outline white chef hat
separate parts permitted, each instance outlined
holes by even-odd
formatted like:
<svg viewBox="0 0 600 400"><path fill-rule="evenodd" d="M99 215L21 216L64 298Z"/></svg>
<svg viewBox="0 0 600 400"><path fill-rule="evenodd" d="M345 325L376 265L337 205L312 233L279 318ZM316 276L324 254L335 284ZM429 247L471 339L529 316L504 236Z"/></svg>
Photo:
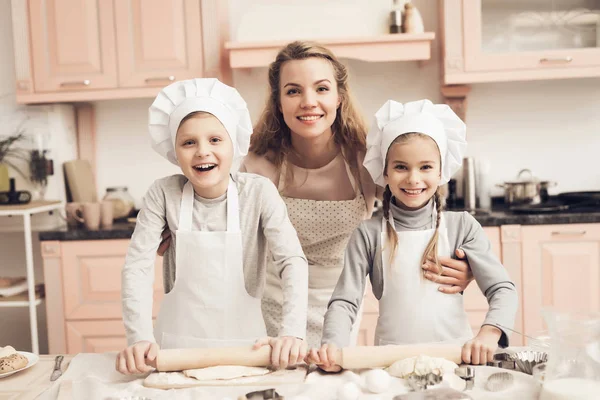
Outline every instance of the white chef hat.
<svg viewBox="0 0 600 400"><path fill-rule="evenodd" d="M233 143L234 154L233 159L234 163L247 154L252 132L252 125L247 105L236 89L224 84L215 78L203 78L175 82L162 89L149 109L149 129L153 149L174 164L179 165L176 158L174 145L177 131L182 119L191 113L200 111L209 113L216 117L223 125L227 131Z"/></svg>
<svg viewBox="0 0 600 400"><path fill-rule="evenodd" d="M466 126L447 104L434 104L428 100L422 100L410 102L403 104L389 99L375 114L374 121L367 137L367 152L363 164L377 185L384 187L385 183L383 174L387 152L390 145L397 137L403 134L413 132L421 133L429 136L436 142L441 154L441 185L448 182L452 176L462 166L462 159L466 149Z"/></svg>

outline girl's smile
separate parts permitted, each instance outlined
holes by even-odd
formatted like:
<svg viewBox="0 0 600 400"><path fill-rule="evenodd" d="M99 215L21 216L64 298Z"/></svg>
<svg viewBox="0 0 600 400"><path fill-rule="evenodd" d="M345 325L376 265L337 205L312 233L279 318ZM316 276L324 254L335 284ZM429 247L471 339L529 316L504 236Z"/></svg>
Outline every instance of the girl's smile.
<svg viewBox="0 0 600 400"><path fill-rule="evenodd" d="M441 167L439 150L434 140L424 135L406 134L398 137L388 149L385 178L395 199L395 203L400 207L411 210L415 210L424 206L435 193L441 179Z"/></svg>

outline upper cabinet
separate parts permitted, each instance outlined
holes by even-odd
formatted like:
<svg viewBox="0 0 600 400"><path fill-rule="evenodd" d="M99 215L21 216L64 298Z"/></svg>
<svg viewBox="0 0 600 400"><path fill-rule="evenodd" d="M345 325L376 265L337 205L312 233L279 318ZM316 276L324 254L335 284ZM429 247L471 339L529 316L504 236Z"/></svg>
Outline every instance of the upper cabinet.
<svg viewBox="0 0 600 400"><path fill-rule="evenodd" d="M121 98L154 97L162 87L172 81L200 77L216 77L228 82L229 77L228 66L223 63L222 48L228 32L224 2L216 0L30 0L12 2L13 31L17 80L17 103L28 103L86 101Z"/></svg>
<svg viewBox="0 0 600 400"><path fill-rule="evenodd" d="M31 51L33 62L34 92L54 92L113 88L117 87L117 67L115 46L114 13L112 0L103 1L59 0L30 0L29 5L29 15L31 38Z"/></svg>
<svg viewBox="0 0 600 400"><path fill-rule="evenodd" d="M200 9L200 3L196 0L178 0L174 1L154 0L120 0L115 3L115 13L119 67L119 86L126 87L163 86L171 81L200 77L203 72Z"/></svg>
<svg viewBox="0 0 600 400"><path fill-rule="evenodd" d="M600 76L600 3L596 0L440 0L440 8L442 25L444 84L464 84L482 82L527 80Z"/></svg>

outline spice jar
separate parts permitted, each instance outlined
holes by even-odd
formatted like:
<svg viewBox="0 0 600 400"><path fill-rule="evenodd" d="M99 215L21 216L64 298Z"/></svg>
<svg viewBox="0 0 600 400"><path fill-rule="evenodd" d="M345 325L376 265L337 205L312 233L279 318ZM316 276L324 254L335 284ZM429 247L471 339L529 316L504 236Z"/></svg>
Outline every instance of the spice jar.
<svg viewBox="0 0 600 400"><path fill-rule="evenodd" d="M129 193L126 187L109 187L106 189L106 193L103 200L111 201L113 204L113 215L114 219L119 219L128 217L131 212L134 208L135 202L133 198Z"/></svg>

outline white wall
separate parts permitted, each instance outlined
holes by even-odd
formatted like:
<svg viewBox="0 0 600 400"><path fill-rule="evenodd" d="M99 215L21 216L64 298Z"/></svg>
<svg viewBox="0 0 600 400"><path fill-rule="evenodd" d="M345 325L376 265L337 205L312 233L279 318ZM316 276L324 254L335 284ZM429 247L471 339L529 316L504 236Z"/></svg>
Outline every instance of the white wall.
<svg viewBox="0 0 600 400"><path fill-rule="evenodd" d="M468 100L468 127L469 155L479 159L488 159L492 165L491 180L497 183L514 178L521 168L530 168L541 178L559 182L551 193L580 190L600 190L600 115L600 79L570 79L530 82L516 82L473 85ZM326 2L319 0L229 0L231 36L232 40L244 41L372 35L386 32L390 0L334 0ZM97 102L99 187L100 195L109 185L126 184L138 202L153 180L178 170L152 152L148 144L145 123L150 99ZM434 44L432 61L420 69L416 62L369 63L357 61L347 61L351 74L351 87L368 121L380 105L388 99L403 101L428 98L438 102L443 101L439 92L439 53L437 39ZM234 84L248 103L252 116L255 121L266 99L266 67L247 71L234 71ZM427 30L438 30L437 2L429 0L413 1L421 11ZM503 189L496 189L495 193L500 194Z"/></svg>

